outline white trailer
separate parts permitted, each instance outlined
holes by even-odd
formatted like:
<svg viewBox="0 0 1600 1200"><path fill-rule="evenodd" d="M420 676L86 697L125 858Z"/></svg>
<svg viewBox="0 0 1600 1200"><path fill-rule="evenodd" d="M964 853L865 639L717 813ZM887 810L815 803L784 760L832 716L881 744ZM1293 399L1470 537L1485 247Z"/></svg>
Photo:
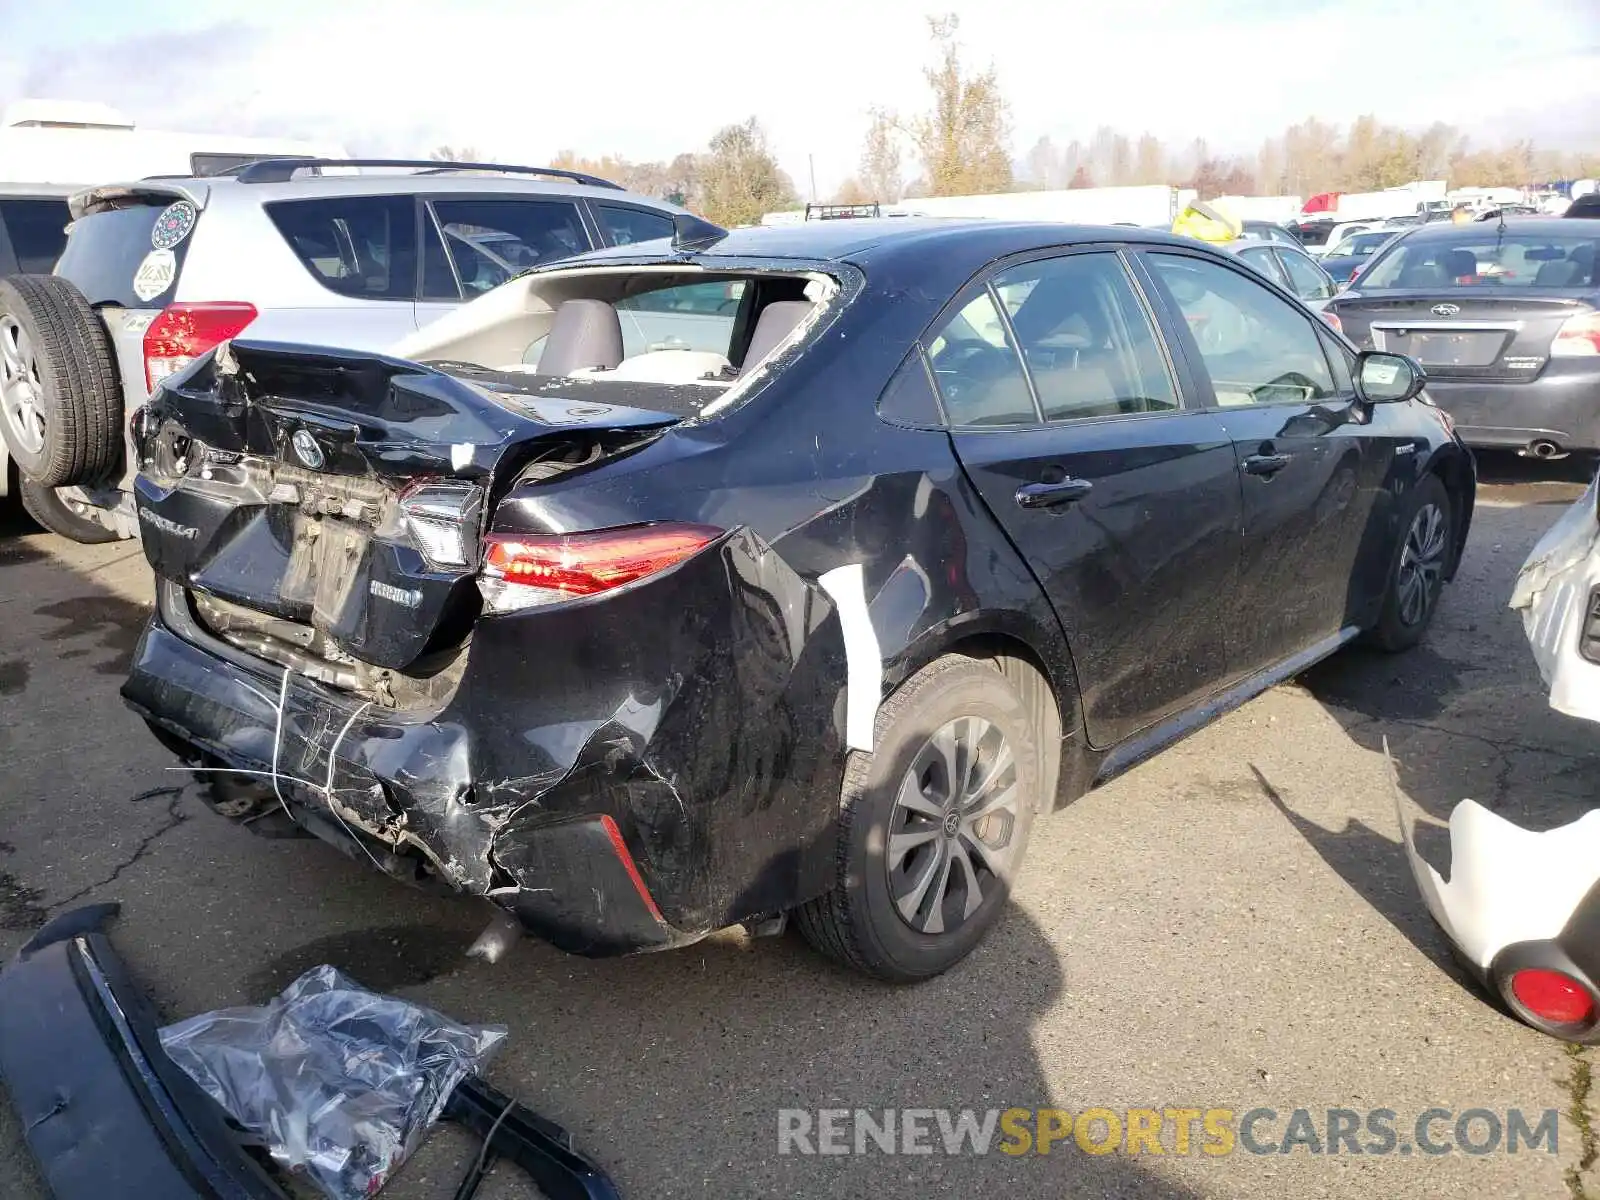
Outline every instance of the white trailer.
<svg viewBox="0 0 1600 1200"><path fill-rule="evenodd" d="M1182 208L1179 189L1164 185L1138 186L1026 191L977 195L913 198L882 207L883 215L976 218L1092 224L1170 225Z"/></svg>
<svg viewBox="0 0 1600 1200"><path fill-rule="evenodd" d="M69 101L19 100L0 113L0 169L6 181L19 183L90 186L110 181L160 175L211 174L261 158L287 155L338 158L350 157L338 142L137 129L131 118L103 104Z"/></svg>

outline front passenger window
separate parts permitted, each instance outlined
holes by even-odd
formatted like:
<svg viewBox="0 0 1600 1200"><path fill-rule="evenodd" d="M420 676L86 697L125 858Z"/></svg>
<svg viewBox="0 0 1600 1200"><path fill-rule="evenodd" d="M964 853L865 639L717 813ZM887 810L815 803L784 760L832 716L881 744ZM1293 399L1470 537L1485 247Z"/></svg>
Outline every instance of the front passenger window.
<svg viewBox="0 0 1600 1200"><path fill-rule="evenodd" d="M1218 406L1231 406L1291 402L1314 403L1334 396L1334 381L1311 315L1244 274L1205 259L1167 253L1150 253L1147 259L1186 322L1210 378Z"/></svg>
<svg viewBox="0 0 1600 1200"><path fill-rule="evenodd" d="M1037 423L1038 415L1021 362L1007 332L1005 323L987 290L975 297L947 322L927 343L927 354L951 426L1009 426Z"/></svg>

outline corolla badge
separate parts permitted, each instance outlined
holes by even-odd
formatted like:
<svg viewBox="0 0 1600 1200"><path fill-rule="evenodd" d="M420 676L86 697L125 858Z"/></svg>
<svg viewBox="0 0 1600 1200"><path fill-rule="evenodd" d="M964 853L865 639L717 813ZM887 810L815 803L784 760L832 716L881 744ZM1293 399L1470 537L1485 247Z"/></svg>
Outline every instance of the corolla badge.
<svg viewBox="0 0 1600 1200"><path fill-rule="evenodd" d="M318 470L325 464L325 457L321 448L312 434L302 428L293 434L291 442L295 455L302 465L311 470Z"/></svg>
<svg viewBox="0 0 1600 1200"><path fill-rule="evenodd" d="M1461 311L1460 306L1450 303L1441 303L1432 307L1431 312L1437 316L1446 317L1450 317L1458 315Z"/></svg>

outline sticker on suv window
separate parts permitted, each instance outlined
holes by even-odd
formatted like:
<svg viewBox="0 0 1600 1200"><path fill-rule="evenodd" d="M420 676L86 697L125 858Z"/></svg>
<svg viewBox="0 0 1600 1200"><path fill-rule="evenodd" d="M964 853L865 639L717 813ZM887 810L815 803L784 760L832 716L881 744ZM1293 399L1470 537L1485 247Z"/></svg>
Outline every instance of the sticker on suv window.
<svg viewBox="0 0 1600 1200"><path fill-rule="evenodd" d="M155 249L145 256L135 274L132 284L132 292L142 302L153 300L168 290L173 284L176 274L176 257L170 249Z"/></svg>
<svg viewBox="0 0 1600 1200"><path fill-rule="evenodd" d="M197 211L193 203L187 200L179 200L166 207L156 219L151 232L151 243L154 249L163 251L170 250L182 243L191 233L197 218Z"/></svg>

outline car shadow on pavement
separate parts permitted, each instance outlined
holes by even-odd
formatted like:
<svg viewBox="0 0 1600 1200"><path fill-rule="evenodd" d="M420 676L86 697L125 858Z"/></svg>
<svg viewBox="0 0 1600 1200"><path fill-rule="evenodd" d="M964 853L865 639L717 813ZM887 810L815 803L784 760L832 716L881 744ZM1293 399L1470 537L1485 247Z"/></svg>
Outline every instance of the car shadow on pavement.
<svg viewBox="0 0 1600 1200"><path fill-rule="evenodd" d="M493 1009L478 1016L509 1021L513 1034L493 1075L537 1110L561 1119L613 1171L624 1196L922 1197L933 1195L1087 1196L1187 1200L1199 1194L1137 1156L1086 1153L1068 1135L1045 1153L1006 1153L999 1127L986 1153L945 1153L937 1112L970 1109L980 1121L992 1110L1060 1106L1074 1116L1084 1108L1188 1103L1190 1098L1105 1095L1076 1088L1060 1095L1061 1071L1047 1069L1040 1046L1072 1036L1061 961L1033 919L1014 903L982 946L946 974L916 985L891 987L826 963L796 936L754 940L726 933L685 949L619 960L571 959L543 944L527 943L496 967ZM929 1151L888 1154L868 1139L858 1150L850 1114L842 1118L844 1153L823 1153L816 1129L820 1109L866 1110L879 1123L885 1109L928 1108ZM811 1137L780 1150L780 1111L803 1111Z"/></svg>
<svg viewBox="0 0 1600 1200"><path fill-rule="evenodd" d="M1470 797L1526 828L1548 829L1574 820L1600 802L1600 740L1594 727L1551 711L1518 616L1506 607L1519 569L1536 541L1574 497L1570 485L1532 502L1479 504L1457 580L1447 589L1424 642L1400 655L1353 646L1303 673L1294 684L1316 699L1357 745L1374 754L1389 754L1399 787L1412 811L1422 810L1413 832L1421 855L1448 878L1450 852L1446 820L1459 802ZM1457 978L1466 979L1415 886L1395 818L1384 812L1376 828L1353 816L1336 833L1296 813L1270 778L1252 766L1264 794L1333 870L1426 956ZM1573 483L1547 465L1511 458L1491 464L1493 480Z"/></svg>
<svg viewBox="0 0 1600 1200"><path fill-rule="evenodd" d="M945 975L914 987L882 986L832 966L792 936L754 940L728 931L678 951L612 961L576 959L529 939L494 966L464 956L485 909L467 901L409 892L315 843L282 844L231 829L176 785L162 788L162 803L135 803L139 787L181 779L116 698L117 674L148 610L102 585L101 565L123 561L116 547L83 554L7 516L0 537L8 633L0 657L21 656L19 700L0 712L0 746L18 751L0 811L9 843L0 843L0 878L0 910L11 913L6 945L15 945L48 915L83 900L127 900L112 936L172 1020L223 1004L263 1003L301 971L328 961L360 980L469 1020L506 1023L512 1036L489 1072L497 1085L568 1128L630 1196L773 1196L1090 1195L1138 1200L1194 1200L1199 1194L1149 1158L1084 1152L1068 1136L1046 1153L1004 1154L998 1128L986 1153L946 1153L937 1115L1021 1108L1189 1104L1193 1098L1105 1094L1117 1084L1066 1079L1050 1048L1074 1037L1062 960L1033 919L1015 903L972 957ZM925 1107L925 1153L779 1154L779 1110L897 1110ZM478 1147L456 1131L441 1128L383 1193L395 1200L422 1200L450 1192ZM0 1194L20 1200L43 1195L10 1110L0 1116ZM80 764L63 786L60 763ZM509 1195L498 1179L484 1195Z"/></svg>

